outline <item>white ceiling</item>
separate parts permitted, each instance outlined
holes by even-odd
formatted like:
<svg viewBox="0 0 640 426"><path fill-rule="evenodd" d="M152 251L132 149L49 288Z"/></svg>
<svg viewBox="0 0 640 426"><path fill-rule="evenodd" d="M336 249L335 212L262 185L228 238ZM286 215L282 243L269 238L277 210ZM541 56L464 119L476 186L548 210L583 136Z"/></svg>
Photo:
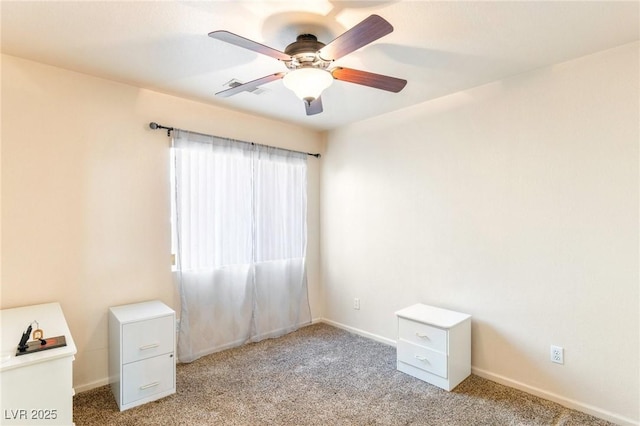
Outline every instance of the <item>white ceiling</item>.
<svg viewBox="0 0 640 426"><path fill-rule="evenodd" d="M237 1L88 1L72 2L54 1L34 2L1 0L2 52L8 54L216 105L266 116L320 130L329 129L517 74L634 41L639 39L640 6L639 2L545 1L496 2L420 1L340 1L332 0L278 1L269 0ZM287 69L277 60L207 37L213 30L227 30L282 51L299 33L313 33L325 44L375 12L394 25L394 32L336 61L338 65L406 79L408 83L404 90L396 94L336 80L323 94L324 113L314 116L306 116L302 102L278 80L267 84L262 95L244 92L228 98L216 98L214 93L227 88L223 85L233 79L245 82Z"/></svg>

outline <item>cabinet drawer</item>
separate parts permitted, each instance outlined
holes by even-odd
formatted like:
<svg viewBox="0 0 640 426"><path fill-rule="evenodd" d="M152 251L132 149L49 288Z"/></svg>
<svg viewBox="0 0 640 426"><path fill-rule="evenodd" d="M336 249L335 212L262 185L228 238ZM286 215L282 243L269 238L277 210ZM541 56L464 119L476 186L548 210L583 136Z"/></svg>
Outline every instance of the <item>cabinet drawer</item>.
<svg viewBox="0 0 640 426"><path fill-rule="evenodd" d="M443 353L434 351L427 348L403 341L399 341L397 349L397 358L399 362L403 362L423 370L427 371L444 378L447 378L447 356Z"/></svg>
<svg viewBox="0 0 640 426"><path fill-rule="evenodd" d="M174 337L175 329L174 318L172 315L146 320L124 324L122 327L122 363L124 364L156 356L162 354L174 352Z"/></svg>
<svg viewBox="0 0 640 426"><path fill-rule="evenodd" d="M399 318L399 336L400 340L404 340L411 343L448 354L447 335L447 331L445 330L420 323L403 318Z"/></svg>
<svg viewBox="0 0 640 426"><path fill-rule="evenodd" d="M166 354L132 363L123 366L122 385L123 398L122 405L126 404L172 389L174 385L174 381L175 359L172 354Z"/></svg>

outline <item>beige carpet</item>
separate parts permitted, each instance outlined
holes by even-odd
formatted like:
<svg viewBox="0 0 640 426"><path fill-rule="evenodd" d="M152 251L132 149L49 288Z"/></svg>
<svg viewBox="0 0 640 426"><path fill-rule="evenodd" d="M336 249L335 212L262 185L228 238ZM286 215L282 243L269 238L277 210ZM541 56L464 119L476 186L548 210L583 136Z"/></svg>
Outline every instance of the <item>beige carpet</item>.
<svg viewBox="0 0 640 426"><path fill-rule="evenodd" d="M177 394L120 413L108 387L104 386L74 396L74 421L77 426L90 425L462 425L581 425L611 425L606 422L559 405L472 375L450 393L396 371L396 349L324 324L315 324L278 339L273 339L210 355L190 364L179 364L177 370Z"/></svg>

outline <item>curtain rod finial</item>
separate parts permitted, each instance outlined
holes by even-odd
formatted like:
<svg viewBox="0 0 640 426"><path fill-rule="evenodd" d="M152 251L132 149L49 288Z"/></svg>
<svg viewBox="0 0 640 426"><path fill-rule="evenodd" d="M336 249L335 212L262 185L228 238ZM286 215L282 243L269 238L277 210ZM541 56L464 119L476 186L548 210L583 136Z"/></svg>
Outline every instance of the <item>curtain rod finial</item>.
<svg viewBox="0 0 640 426"><path fill-rule="evenodd" d="M174 127L167 127L159 124L155 122L150 122L149 125L150 128L154 130L159 129L166 129L167 131L167 136L170 137L171 135L171 131L175 130L172 128Z"/></svg>

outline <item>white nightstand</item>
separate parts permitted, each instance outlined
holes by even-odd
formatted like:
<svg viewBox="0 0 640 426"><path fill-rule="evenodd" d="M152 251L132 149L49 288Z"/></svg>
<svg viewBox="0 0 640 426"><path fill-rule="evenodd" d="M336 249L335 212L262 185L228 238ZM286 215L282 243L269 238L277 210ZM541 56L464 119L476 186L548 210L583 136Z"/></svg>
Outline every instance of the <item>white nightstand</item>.
<svg viewBox="0 0 640 426"><path fill-rule="evenodd" d="M176 390L175 379L175 312L158 300L109 308L109 372L112 391L121 411L173 394Z"/></svg>
<svg viewBox="0 0 640 426"><path fill-rule="evenodd" d="M435 385L449 391L471 374L471 316L466 314L421 304L416 304L395 313L398 319L397 366L398 370Z"/></svg>

